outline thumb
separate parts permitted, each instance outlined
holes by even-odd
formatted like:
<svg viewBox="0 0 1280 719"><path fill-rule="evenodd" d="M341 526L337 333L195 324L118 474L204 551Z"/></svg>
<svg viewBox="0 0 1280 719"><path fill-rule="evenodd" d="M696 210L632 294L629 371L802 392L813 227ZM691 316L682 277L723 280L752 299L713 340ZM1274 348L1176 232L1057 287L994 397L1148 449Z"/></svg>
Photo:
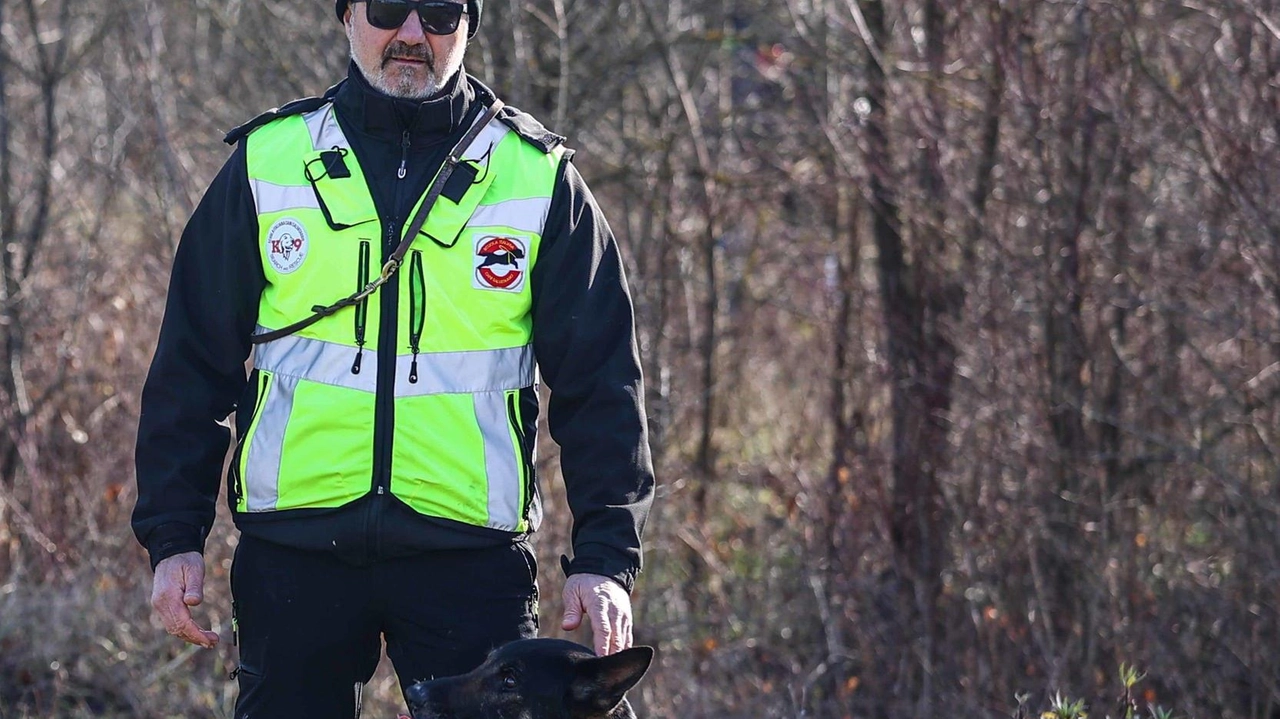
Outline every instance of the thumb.
<svg viewBox="0 0 1280 719"><path fill-rule="evenodd" d="M188 606L197 606L203 601L203 568L202 566L197 570L191 570L186 573L184 577L185 591L183 599L184 604Z"/></svg>
<svg viewBox="0 0 1280 719"><path fill-rule="evenodd" d="M566 631L576 630L581 624L583 611L582 604L577 593L566 588L564 599L564 611L562 621L562 629Z"/></svg>
<svg viewBox="0 0 1280 719"><path fill-rule="evenodd" d="M580 626L582 618L582 613L580 608L566 606L562 621L562 629L566 631L576 630Z"/></svg>

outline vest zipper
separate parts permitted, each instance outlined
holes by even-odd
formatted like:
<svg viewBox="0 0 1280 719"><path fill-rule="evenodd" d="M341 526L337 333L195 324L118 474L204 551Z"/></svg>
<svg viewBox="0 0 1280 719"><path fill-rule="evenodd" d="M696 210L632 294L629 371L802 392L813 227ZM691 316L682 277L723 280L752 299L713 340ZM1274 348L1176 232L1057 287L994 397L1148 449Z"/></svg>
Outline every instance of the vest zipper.
<svg viewBox="0 0 1280 719"><path fill-rule="evenodd" d="M366 544L366 553L370 559L377 559L381 553L381 528L383 524L384 498L389 493L392 482L392 455L396 432L396 319L399 303L399 273L395 273L379 290L378 349L378 380L375 384L374 399L374 475L370 479L372 492L376 495L369 508L369 533ZM379 254L385 263L401 240L398 217L387 224L387 236L383 240L383 250ZM402 180L408 173L408 147L410 143L410 133L406 128L401 135L401 165L396 172L396 180ZM398 213L403 201L404 183L397 182L392 211Z"/></svg>
<svg viewBox="0 0 1280 719"><path fill-rule="evenodd" d="M416 383L418 379L418 356L420 348L420 343L425 323L425 280L421 254L421 250L412 250L410 270L410 346L412 357L409 379L410 383Z"/></svg>
<svg viewBox="0 0 1280 719"><path fill-rule="evenodd" d="M410 131L404 130L402 136L401 146L402 152L402 159L397 174L398 179L402 180L406 177L407 171L407 165L408 153L410 145Z"/></svg>
<svg viewBox="0 0 1280 719"><path fill-rule="evenodd" d="M394 438L394 387L395 377L399 273L395 273L380 290L380 315L378 346L378 362L375 399L374 467L371 487L379 500L389 492ZM384 501L377 501L371 507L371 526L367 545L370 558L377 558L381 552L381 524ZM386 236L381 254L384 264L400 242L398 220L387 224ZM407 174L407 163L410 144L410 130L402 131L401 146L401 162L397 172L397 180L403 180ZM404 184L396 182L393 211L398 213L402 203L401 195Z"/></svg>
<svg viewBox="0 0 1280 719"><path fill-rule="evenodd" d="M352 374L360 374L363 350L366 340L367 319L368 311L368 299L366 298L358 303L355 309L355 340L357 347L357 352L351 370ZM360 239L359 256L357 275L357 290L363 289L370 282L370 266L371 252L370 241L366 239Z"/></svg>
<svg viewBox="0 0 1280 719"><path fill-rule="evenodd" d="M371 491L375 496L370 504L367 516L366 555L369 559L377 559L381 553L381 525L391 478L395 413L395 374L396 364L398 297L401 273L397 272L379 289L380 314L378 331L373 454L373 470L371 480ZM399 243L399 219L394 219L386 224L381 259L384 264ZM397 209L401 206L402 183L397 182L393 207ZM403 145L407 157L408 135L406 131Z"/></svg>

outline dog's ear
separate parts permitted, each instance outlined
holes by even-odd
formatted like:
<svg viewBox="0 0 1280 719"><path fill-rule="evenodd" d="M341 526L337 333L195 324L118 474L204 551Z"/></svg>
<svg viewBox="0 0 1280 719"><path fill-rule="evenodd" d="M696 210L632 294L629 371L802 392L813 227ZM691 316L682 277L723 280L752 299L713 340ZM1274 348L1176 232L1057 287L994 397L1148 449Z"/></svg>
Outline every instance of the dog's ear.
<svg viewBox="0 0 1280 719"><path fill-rule="evenodd" d="M627 691L637 684L646 672L654 656L654 650L647 646L638 646L603 657L595 657L583 660L577 664L570 688L570 695L574 704L600 712L608 712L619 704Z"/></svg>

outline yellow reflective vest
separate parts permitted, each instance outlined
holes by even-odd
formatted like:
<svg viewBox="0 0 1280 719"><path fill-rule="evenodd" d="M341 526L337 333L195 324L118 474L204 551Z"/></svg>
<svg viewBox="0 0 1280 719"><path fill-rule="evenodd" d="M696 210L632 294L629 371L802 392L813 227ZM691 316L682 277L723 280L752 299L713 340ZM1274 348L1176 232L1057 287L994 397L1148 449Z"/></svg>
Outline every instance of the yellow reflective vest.
<svg viewBox="0 0 1280 719"><path fill-rule="evenodd" d="M518 392L534 384L529 276L535 263L563 149L543 153L495 118L463 153L462 182L448 182L399 270L394 377L390 384L378 383L380 308L376 295L286 337L258 345L253 358L256 401L247 431L239 439L232 465L234 510L244 513L339 507L372 493L390 493L421 514L509 532L526 532L532 492L533 439L524 436ZM257 129L245 140L248 176L257 210L258 246L267 283L259 306L259 334L286 327L366 285L381 269L384 246L401 241L385 235L362 171L329 103L307 113L279 118ZM375 419L378 402L394 402L388 473L375 471Z"/></svg>

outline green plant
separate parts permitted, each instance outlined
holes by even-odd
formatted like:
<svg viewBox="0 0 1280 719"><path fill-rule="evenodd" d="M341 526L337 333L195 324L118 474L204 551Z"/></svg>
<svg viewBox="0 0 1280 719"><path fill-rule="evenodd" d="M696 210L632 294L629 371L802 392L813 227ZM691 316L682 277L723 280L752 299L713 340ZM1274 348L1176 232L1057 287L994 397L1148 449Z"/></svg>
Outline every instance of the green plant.
<svg viewBox="0 0 1280 719"><path fill-rule="evenodd" d="M1087 719L1086 704L1082 698L1073 701L1056 692L1051 702L1051 709L1041 715L1041 719Z"/></svg>

